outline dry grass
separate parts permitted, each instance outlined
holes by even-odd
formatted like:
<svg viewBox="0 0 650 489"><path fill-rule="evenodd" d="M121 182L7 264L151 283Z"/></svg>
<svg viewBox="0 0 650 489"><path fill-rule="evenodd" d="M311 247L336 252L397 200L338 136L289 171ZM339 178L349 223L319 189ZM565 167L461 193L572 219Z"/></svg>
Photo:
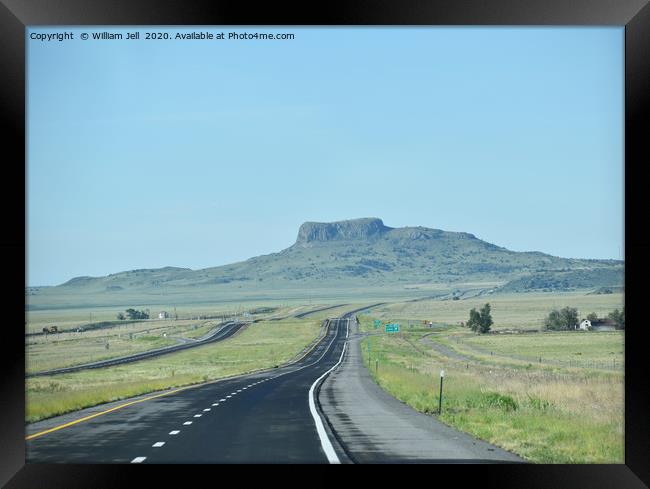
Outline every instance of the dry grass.
<svg viewBox="0 0 650 489"><path fill-rule="evenodd" d="M364 361L368 356L367 343L371 340L371 373L385 390L420 411L432 414L438 413L439 370L445 369L442 421L538 463L624 463L624 378L622 372L569 368L547 365L524 364L510 365L497 359L461 360L442 354L419 340L426 332L422 330L398 335L379 335L362 342ZM365 317L363 327L369 327L371 318ZM378 376L375 376L375 359L379 360Z"/></svg>
<svg viewBox="0 0 650 489"><path fill-rule="evenodd" d="M589 295L585 292L571 292L569 293L538 293L493 295L461 300L428 300L390 304L373 309L372 316L386 320L399 319L430 320L436 323L458 324L467 321L470 309L479 308L488 301L491 305L494 322L493 329L510 328L538 329L542 327L544 319L552 309L559 309L566 306L576 307L583 318L592 311L602 317L617 308L621 309L624 304L623 293Z"/></svg>

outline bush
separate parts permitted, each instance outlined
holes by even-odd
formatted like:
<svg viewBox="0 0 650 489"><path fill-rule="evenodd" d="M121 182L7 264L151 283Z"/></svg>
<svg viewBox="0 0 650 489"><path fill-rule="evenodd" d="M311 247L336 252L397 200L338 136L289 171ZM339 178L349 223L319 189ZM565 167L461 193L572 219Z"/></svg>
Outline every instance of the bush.
<svg viewBox="0 0 650 489"><path fill-rule="evenodd" d="M512 411L517 410L518 406L517 402L511 397L506 395L502 395L498 393L493 392L491 393L487 393L483 395L483 401L485 405L492 407L497 407L502 409L506 411Z"/></svg>

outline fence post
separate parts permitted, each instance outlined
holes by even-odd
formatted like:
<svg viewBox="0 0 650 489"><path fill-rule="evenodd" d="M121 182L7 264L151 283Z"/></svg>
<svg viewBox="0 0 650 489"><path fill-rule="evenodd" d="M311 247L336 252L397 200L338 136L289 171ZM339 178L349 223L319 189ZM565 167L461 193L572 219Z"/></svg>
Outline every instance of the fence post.
<svg viewBox="0 0 650 489"><path fill-rule="evenodd" d="M442 414L441 413L443 389L444 369L440 371L440 385L439 400L439 404L438 415Z"/></svg>

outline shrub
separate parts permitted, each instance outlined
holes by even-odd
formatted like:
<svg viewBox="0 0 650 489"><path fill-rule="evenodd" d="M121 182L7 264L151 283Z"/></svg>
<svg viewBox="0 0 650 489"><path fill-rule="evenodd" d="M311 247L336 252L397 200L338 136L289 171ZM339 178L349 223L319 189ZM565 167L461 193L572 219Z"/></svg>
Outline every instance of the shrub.
<svg viewBox="0 0 650 489"><path fill-rule="evenodd" d="M483 394L483 401L486 406L495 407L501 408L506 411L512 411L517 410L518 406L516 401L512 397L494 392Z"/></svg>

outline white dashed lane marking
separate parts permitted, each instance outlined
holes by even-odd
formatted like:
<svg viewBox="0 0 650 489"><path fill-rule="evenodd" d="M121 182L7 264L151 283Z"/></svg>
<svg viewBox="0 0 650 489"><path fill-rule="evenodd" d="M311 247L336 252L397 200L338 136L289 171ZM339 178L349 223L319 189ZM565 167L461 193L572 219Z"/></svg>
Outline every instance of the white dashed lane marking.
<svg viewBox="0 0 650 489"><path fill-rule="evenodd" d="M225 402L229 398L247 389L264 382L274 379L276 377L272 377L263 379L243 387L234 392L227 396L212 404L213 407L219 406L219 402ZM130 463L141 463L148 457L136 457ZM157 442L152 445L152 447L157 448L164 446L166 442ZM178 435L180 432L180 430L174 430L169 432L169 435ZM194 422L190 421L187 421L182 424L185 425L190 425ZM194 417L199 419L203 414L195 414ZM211 411L211 408L207 408L202 411L207 412Z"/></svg>

